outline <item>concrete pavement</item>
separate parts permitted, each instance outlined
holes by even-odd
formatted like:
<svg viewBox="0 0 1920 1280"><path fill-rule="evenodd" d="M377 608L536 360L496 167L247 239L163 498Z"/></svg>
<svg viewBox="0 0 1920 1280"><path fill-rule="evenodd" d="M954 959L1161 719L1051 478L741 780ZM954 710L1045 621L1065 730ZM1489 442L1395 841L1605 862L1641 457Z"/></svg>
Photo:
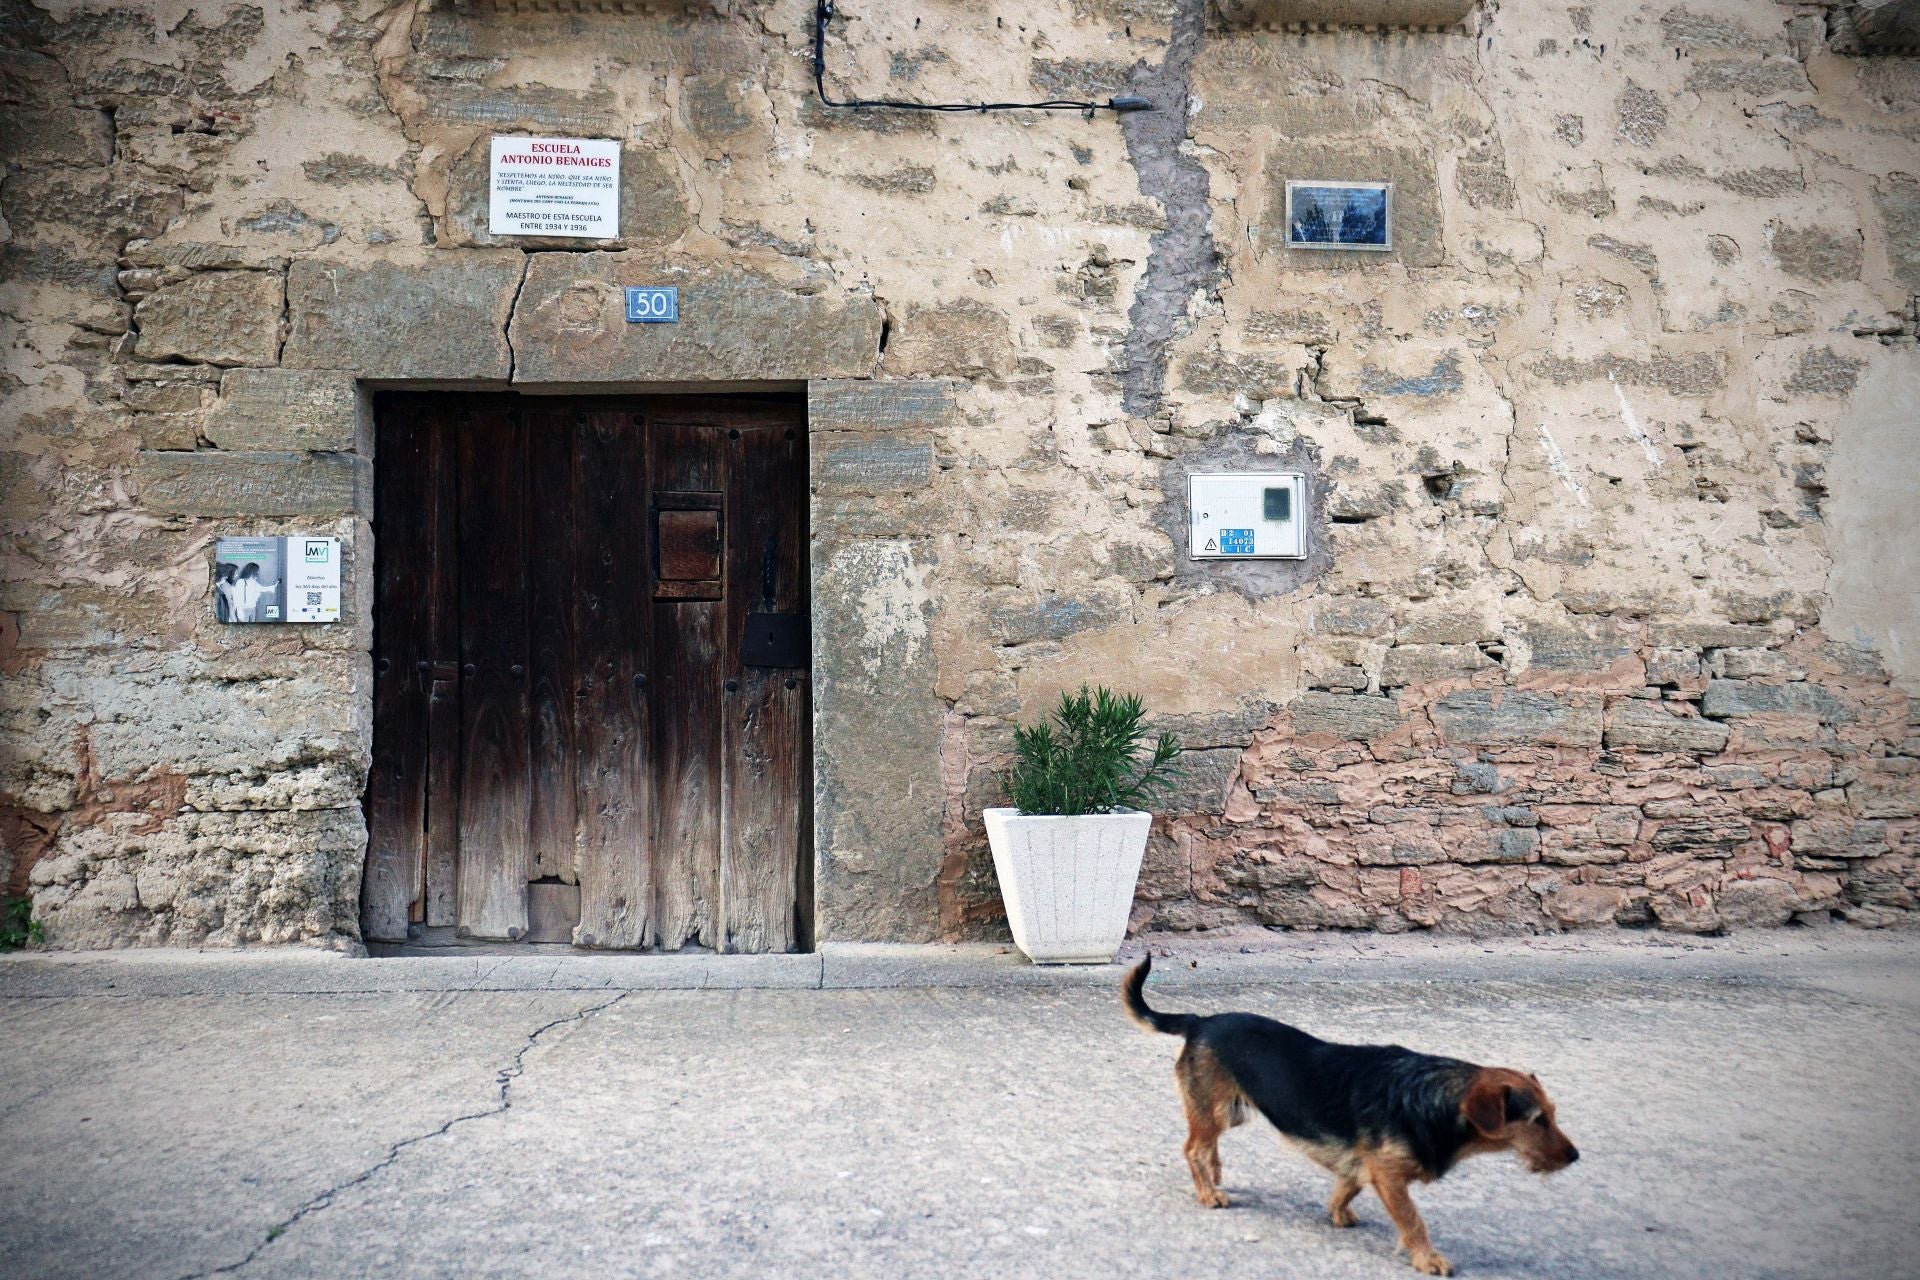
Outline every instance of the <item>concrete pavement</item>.
<svg viewBox="0 0 1920 1280"><path fill-rule="evenodd" d="M1192 1202L1169 1068L1178 1043L1126 1024L1114 998L1118 969L1039 971L994 948L853 948L781 958L461 956L364 960L308 953L11 957L1 960L0 1231L6 1273L22 1277L357 1276L1404 1276L1378 1201L1362 1197L1357 1231L1324 1223L1325 1178L1255 1122L1222 1143L1232 1209L1206 1212ZM1440 1250L1471 1277L1912 1276L1920 1173L1920 938L1833 929L1690 942L1557 939L1533 943L1283 936L1174 945L1155 970L1156 1001L1178 1009L1258 1009L1333 1038L1393 1041L1539 1072L1584 1155L1574 1170L1544 1181L1503 1160L1474 1161L1418 1196Z"/></svg>

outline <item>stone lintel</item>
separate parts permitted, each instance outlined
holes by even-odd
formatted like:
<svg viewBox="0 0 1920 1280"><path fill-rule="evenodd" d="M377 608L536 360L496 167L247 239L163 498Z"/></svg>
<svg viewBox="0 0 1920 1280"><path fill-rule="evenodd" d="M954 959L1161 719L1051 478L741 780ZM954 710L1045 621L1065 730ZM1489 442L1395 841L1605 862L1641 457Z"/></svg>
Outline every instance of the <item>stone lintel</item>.
<svg viewBox="0 0 1920 1280"><path fill-rule="evenodd" d="M523 273L524 256L512 250L443 250L430 260L353 261L300 260L290 266L287 287L289 333L281 362L285 368L345 370L372 380L433 379L456 383L507 380L513 373L513 359L505 331Z"/></svg>
<svg viewBox="0 0 1920 1280"><path fill-rule="evenodd" d="M611 383L787 382L866 375L878 364L882 312L873 299L850 296L808 274L782 278L748 269L625 253L534 253L513 317L514 382L550 384ZM630 285L673 286L679 289L679 320L674 323L629 323L625 318L624 288Z"/></svg>

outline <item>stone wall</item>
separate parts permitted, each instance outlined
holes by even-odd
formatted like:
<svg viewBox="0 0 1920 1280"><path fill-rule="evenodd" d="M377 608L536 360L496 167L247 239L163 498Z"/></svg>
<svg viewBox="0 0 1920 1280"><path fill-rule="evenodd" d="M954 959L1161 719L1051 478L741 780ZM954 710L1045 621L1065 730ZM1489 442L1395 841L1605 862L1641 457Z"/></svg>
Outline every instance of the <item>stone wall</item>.
<svg viewBox="0 0 1920 1280"><path fill-rule="evenodd" d="M1146 93L1161 110L1124 117L835 112L812 95L809 0L527 13L468 4L5 4L0 10L0 299L7 436L0 452L0 824L11 891L30 891L54 946L355 940L370 707L368 383L557 389L734 383L811 387L816 641L820 935L914 939L1004 935L978 818L1015 723L1086 679L1137 688L1196 749L1155 836L1135 924L1550 929L1625 922L1696 931L1831 911L1868 924L1911 918L1920 884L1911 536L1920 440L1912 409L1920 244L1920 60L1851 54L1850 6L1741 0L1488 4L1450 31L1287 30L1284 2L1211 9L1201 0L843 3L826 48L839 94L965 100ZM622 140L622 239L501 245L485 231L485 140L496 131ZM1313 556L1301 566L1197 566L1184 558L1184 475L1200 467L1281 461L1314 477ZM350 549L344 625L231 629L211 622L210 543L223 533L337 533ZM1287 178L1393 179L1399 247L1389 256L1288 251L1277 228ZM681 283L689 321L642 344L617 313L620 283Z"/></svg>

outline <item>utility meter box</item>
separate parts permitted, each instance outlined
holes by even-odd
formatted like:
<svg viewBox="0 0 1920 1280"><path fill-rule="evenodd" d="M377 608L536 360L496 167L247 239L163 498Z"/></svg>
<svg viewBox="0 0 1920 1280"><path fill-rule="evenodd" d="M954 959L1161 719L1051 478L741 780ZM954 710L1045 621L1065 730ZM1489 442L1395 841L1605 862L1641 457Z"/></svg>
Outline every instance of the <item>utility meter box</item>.
<svg viewBox="0 0 1920 1280"><path fill-rule="evenodd" d="M1194 559L1300 559L1307 555L1305 535L1306 489L1304 476L1298 473L1244 473L1240 474L1197 474L1189 477L1190 557Z"/></svg>

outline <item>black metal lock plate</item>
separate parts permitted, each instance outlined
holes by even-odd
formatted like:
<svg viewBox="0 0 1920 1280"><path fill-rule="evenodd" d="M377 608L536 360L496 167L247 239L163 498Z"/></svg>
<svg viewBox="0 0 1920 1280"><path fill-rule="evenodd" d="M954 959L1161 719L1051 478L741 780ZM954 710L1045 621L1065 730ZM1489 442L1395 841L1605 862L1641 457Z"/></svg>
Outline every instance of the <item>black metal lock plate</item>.
<svg viewBox="0 0 1920 1280"><path fill-rule="evenodd" d="M784 668L805 668L809 666L810 644L809 618L804 614L751 613L747 615L742 648L742 665L753 667Z"/></svg>

